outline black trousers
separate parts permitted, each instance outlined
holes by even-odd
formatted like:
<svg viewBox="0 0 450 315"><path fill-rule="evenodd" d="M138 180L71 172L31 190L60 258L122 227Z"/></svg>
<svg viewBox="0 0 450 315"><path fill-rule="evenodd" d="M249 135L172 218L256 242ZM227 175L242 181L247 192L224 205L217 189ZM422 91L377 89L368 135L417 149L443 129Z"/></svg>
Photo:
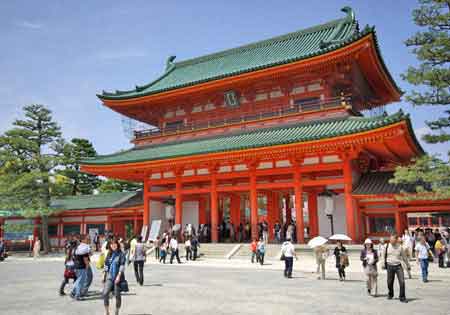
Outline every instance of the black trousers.
<svg viewBox="0 0 450 315"><path fill-rule="evenodd" d="M185 249L186 253L186 260L192 260L192 251L190 247L186 247Z"/></svg>
<svg viewBox="0 0 450 315"><path fill-rule="evenodd" d="M160 257L160 249L161 248L157 247L155 249L155 258L158 260Z"/></svg>
<svg viewBox="0 0 450 315"><path fill-rule="evenodd" d="M194 262L197 258L197 254L198 250L197 247L193 247L195 248L192 248L193 256L193 257Z"/></svg>
<svg viewBox="0 0 450 315"><path fill-rule="evenodd" d="M401 265L388 265L387 268L387 277L388 295L391 299L394 295L394 283L395 277L396 275L399 283L400 293L399 297L401 301L406 298L405 295L405 284L404 273L403 269Z"/></svg>
<svg viewBox="0 0 450 315"><path fill-rule="evenodd" d="M60 286L60 293L62 294L64 293L64 289L65 287L69 282L70 278L67 278L65 276ZM73 281L74 283L76 280L76 278L74 278Z"/></svg>
<svg viewBox="0 0 450 315"><path fill-rule="evenodd" d="M444 252L443 252L439 254L438 257L438 265L440 268L444 268L444 257L446 253Z"/></svg>
<svg viewBox="0 0 450 315"><path fill-rule="evenodd" d="M141 285L143 285L144 281L143 266L144 268L144 261L134 261L134 271L137 283L138 283Z"/></svg>
<svg viewBox="0 0 450 315"><path fill-rule="evenodd" d="M287 277L292 277L293 261L293 257L285 257L285 263L284 276Z"/></svg>
<svg viewBox="0 0 450 315"><path fill-rule="evenodd" d="M173 250L172 249L171 254L170 262L172 265L174 257L176 257L178 263L179 263L180 265L181 261L179 257L179 250L177 249L178 250Z"/></svg>
<svg viewBox="0 0 450 315"><path fill-rule="evenodd" d="M340 278L345 278L346 274L345 276L345 267L343 266L338 266L337 269L338 269L338 273Z"/></svg>

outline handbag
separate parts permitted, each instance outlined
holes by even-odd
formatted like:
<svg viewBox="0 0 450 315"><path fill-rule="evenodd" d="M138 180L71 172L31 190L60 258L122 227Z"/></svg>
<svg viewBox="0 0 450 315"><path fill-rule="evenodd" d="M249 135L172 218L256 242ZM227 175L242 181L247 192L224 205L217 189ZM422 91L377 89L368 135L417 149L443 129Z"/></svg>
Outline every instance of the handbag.
<svg viewBox="0 0 450 315"><path fill-rule="evenodd" d="M286 259L285 255L284 254L283 252L280 257L280 261L285 261Z"/></svg>
<svg viewBox="0 0 450 315"><path fill-rule="evenodd" d="M122 279L124 280L121 280L119 284L119 288L121 292L129 292L129 290L128 283L126 279Z"/></svg>
<svg viewBox="0 0 450 315"><path fill-rule="evenodd" d="M64 274L64 278L70 279L74 279L76 278L76 274L75 274L74 270L70 269L65 269Z"/></svg>

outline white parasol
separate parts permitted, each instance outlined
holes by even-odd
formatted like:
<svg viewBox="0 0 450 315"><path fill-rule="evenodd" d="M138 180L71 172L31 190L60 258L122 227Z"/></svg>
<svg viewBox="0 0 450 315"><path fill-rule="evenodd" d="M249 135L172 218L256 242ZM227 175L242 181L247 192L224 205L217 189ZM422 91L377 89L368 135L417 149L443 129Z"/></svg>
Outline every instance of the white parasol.
<svg viewBox="0 0 450 315"><path fill-rule="evenodd" d="M353 240L348 236L344 234L335 234L333 235L328 239L332 240L349 241Z"/></svg>
<svg viewBox="0 0 450 315"><path fill-rule="evenodd" d="M313 248L324 245L324 244L328 242L329 241L325 238L321 236L317 236L310 240L307 245L312 248Z"/></svg>

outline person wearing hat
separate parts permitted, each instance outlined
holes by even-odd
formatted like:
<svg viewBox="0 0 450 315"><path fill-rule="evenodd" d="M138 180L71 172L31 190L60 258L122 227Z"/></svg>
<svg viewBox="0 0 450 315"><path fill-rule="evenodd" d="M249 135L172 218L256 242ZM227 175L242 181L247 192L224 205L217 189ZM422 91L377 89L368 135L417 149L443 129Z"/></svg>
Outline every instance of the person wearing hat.
<svg viewBox="0 0 450 315"><path fill-rule="evenodd" d="M374 250L373 242L368 238L364 241L364 248L361 252L360 258L362 262L363 269L366 276L367 287L367 291L370 296L372 293L375 298L377 295L377 278L378 274L377 270L378 254L376 250Z"/></svg>

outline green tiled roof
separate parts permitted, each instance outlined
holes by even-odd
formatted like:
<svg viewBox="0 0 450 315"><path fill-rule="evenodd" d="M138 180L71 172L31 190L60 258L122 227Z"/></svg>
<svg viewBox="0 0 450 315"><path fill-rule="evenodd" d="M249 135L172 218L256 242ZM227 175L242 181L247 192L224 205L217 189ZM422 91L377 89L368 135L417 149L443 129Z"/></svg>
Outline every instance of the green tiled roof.
<svg viewBox="0 0 450 315"><path fill-rule="evenodd" d="M240 150L294 143L330 138L367 131L393 124L406 119L409 125L409 118L401 112L388 116L383 116L367 118L351 116L320 121L298 123L279 127L262 129L230 134L226 135L180 142L176 142L154 145L142 148L134 148L130 150L110 155L106 155L84 160L82 164L89 165L107 165L167 159L185 156Z"/></svg>
<svg viewBox="0 0 450 315"><path fill-rule="evenodd" d="M353 195L364 195L387 194L398 194L403 191L408 192L415 192L415 185L397 184L392 184L388 182L393 176L393 172L372 172L363 175L356 186L353 190Z"/></svg>
<svg viewBox="0 0 450 315"><path fill-rule="evenodd" d="M74 210L91 209L112 208L124 203L135 196L138 192L114 192L110 193L102 193L95 195L87 195L69 196L58 199L52 199L51 204L52 207L59 210Z"/></svg>
<svg viewBox="0 0 450 315"><path fill-rule="evenodd" d="M168 58L165 72L158 78L145 86L137 86L132 90L126 91L104 92L98 96L102 99L126 99L149 95L219 79L244 73L289 63L319 55L335 50L355 41L370 33L374 33L374 28L367 27L360 33L351 8L346 7L342 9L348 16L324 24L232 49L179 62L174 62L174 55Z"/></svg>

